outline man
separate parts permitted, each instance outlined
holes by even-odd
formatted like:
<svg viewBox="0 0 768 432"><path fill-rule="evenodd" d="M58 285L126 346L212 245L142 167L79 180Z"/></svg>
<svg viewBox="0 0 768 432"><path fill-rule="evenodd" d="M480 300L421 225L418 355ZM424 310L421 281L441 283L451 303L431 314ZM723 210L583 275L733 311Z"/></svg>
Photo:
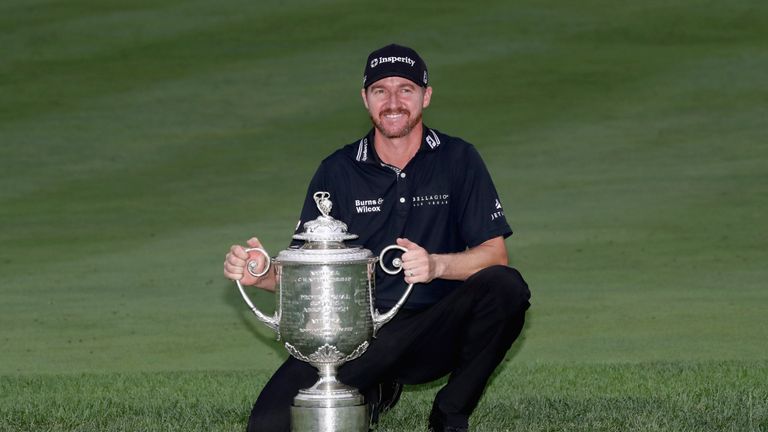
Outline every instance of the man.
<svg viewBox="0 0 768 432"><path fill-rule="evenodd" d="M424 126L421 112L430 105L432 93L425 63L413 49L391 44L368 55L361 97L375 127L365 137L337 151L323 161L311 181L301 215L301 223L317 218L318 212L312 196L315 191L329 191L333 202L333 217L348 224L349 232L359 235L357 242L377 255L385 247L395 242L409 250L401 256L405 278L376 273L376 307L382 310L391 308L402 294L407 282L417 284L404 307L379 333L363 356L340 367L338 379L361 390L371 407L374 420L398 401L402 384L425 383L450 374L447 384L436 394L429 420L430 431L464 431L489 379L522 329L530 295L526 284L518 271L507 266L507 252L504 241L511 233L491 177L473 145ZM290 404L300 388L310 387L318 378L313 366L289 357L266 385L253 408L247 429L254 431L289 431ZM273 291L276 283L274 271L258 279L243 271L248 255L240 245L231 246L223 268L226 277ZM249 247L262 247L255 237L247 241Z"/></svg>

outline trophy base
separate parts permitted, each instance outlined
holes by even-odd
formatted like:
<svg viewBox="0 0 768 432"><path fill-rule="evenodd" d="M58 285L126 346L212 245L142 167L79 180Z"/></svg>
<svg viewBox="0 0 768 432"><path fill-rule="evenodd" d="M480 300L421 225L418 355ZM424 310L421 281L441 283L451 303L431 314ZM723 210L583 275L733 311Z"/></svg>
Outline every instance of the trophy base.
<svg viewBox="0 0 768 432"><path fill-rule="evenodd" d="M316 365L320 375L318 380L312 387L300 390L294 398L291 408L291 432L369 432L369 418L368 407L361 393L355 388L347 385L337 380L335 375L337 364L333 363L322 363Z"/></svg>
<svg viewBox="0 0 768 432"><path fill-rule="evenodd" d="M334 381L332 390L326 388L324 392L318 391L317 386L312 389L300 390L291 407L291 432L369 432L369 418L368 407L360 393L355 389Z"/></svg>
<svg viewBox="0 0 768 432"><path fill-rule="evenodd" d="M355 405L353 406L323 407L315 407L291 406L291 432L369 432L369 417L367 405Z"/></svg>

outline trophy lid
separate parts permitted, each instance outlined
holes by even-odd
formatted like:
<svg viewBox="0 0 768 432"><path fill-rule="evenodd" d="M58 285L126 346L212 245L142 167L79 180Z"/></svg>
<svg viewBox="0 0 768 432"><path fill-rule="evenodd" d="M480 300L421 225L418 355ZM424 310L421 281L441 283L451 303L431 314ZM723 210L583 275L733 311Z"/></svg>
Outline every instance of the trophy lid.
<svg viewBox="0 0 768 432"><path fill-rule="evenodd" d="M310 263L327 262L344 262L362 260L366 260L372 257L372 252L359 246L345 246L344 241L358 238L358 236L348 232L346 224L330 216L332 205L329 192L319 191L314 193L313 197L321 215L315 219L307 222L303 225L304 231L293 236L297 240L304 240L305 244L298 248L291 248L280 252L277 257L278 261L287 262L306 262Z"/></svg>
<svg viewBox="0 0 768 432"><path fill-rule="evenodd" d="M330 216L330 212L332 208L332 203L329 198L331 193L325 192L316 192L313 196L321 215L317 218L304 224L304 232L294 235L293 238L297 240L304 240L310 242L340 242L351 239L355 239L359 236L347 232L347 225L341 221L337 220Z"/></svg>

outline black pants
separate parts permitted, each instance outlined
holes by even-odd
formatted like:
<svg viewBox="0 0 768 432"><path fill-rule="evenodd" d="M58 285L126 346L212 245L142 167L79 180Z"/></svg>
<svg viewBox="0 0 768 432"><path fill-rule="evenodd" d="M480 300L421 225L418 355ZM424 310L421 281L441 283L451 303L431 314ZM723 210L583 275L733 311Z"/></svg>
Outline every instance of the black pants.
<svg viewBox="0 0 768 432"><path fill-rule="evenodd" d="M494 266L481 271L468 278L461 286L432 307L420 312L401 310L392 321L382 327L363 356L344 365L339 369L338 379L361 390L367 396L381 382L396 379L404 384L418 384L430 382L450 373L449 381L437 394L433 406L447 425L466 426L470 415L476 406L490 377L522 329L530 295L527 284L517 270L503 266ZM310 387L318 378L316 368L291 356L275 373L263 389L252 410L247 431L290 431L290 406L299 389Z"/></svg>

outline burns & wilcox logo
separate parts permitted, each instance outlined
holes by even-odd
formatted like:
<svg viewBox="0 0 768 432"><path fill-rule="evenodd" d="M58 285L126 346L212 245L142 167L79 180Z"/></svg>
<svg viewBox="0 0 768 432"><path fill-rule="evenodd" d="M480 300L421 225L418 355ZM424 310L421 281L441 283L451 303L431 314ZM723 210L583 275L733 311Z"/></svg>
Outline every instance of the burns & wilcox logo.
<svg viewBox="0 0 768 432"><path fill-rule="evenodd" d="M359 200L355 200L355 209L358 214L367 213L374 213L381 212L381 207L383 203L383 198L377 198L379 199Z"/></svg>

